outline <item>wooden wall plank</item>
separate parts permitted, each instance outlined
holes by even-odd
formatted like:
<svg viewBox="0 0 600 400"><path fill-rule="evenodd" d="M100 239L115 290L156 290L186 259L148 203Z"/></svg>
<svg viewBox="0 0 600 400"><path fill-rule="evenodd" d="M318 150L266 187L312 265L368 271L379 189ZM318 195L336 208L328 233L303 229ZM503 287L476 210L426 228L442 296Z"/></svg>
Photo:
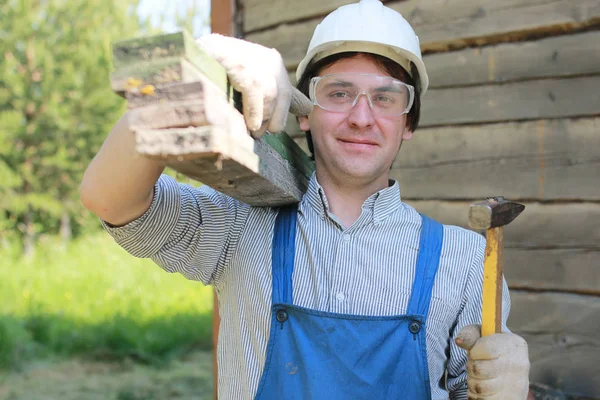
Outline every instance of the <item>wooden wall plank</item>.
<svg viewBox="0 0 600 400"><path fill-rule="evenodd" d="M306 54L311 37L316 26L320 23L321 19L314 19L298 23L281 25L269 30L252 33L244 35L244 38L249 41L261 44L265 46L277 49L281 54L287 69L291 71L295 70L300 61Z"/></svg>
<svg viewBox="0 0 600 400"><path fill-rule="evenodd" d="M512 306L508 324L509 328L526 339L528 343L531 363L531 381L540 382L570 393L579 393L590 396L597 396L600 392L600 381L597 377L597 364L600 357L600 341L598 334L600 327L600 297L557 293L534 293L512 290L511 294Z"/></svg>
<svg viewBox="0 0 600 400"><path fill-rule="evenodd" d="M600 17L600 3L596 0L553 0L514 1L465 0L457 2L451 2L444 0L436 0L424 1L412 0L391 3L388 5L403 14L411 24L419 36L423 51L440 51L472 45L480 45L509 40L518 40L533 34L556 32L565 32L582 27L597 24Z"/></svg>
<svg viewBox="0 0 600 400"><path fill-rule="evenodd" d="M425 62L430 80L430 88L450 86L459 86L539 78L560 77L600 73L600 31L585 32L585 33L566 35L528 42L504 44L479 48L471 48L453 52L432 54L425 57Z"/></svg>
<svg viewBox="0 0 600 400"><path fill-rule="evenodd" d="M495 85L440 89L435 89L428 92L422 103L420 127L455 124L501 122L505 121L584 116L594 116L600 114L600 96L596 95L600 92L600 76L591 76L565 79L529 81Z"/></svg>
<svg viewBox="0 0 600 400"><path fill-rule="evenodd" d="M579 203L557 204L529 203L525 202L526 209L518 218L505 228L505 246L519 248L535 248L539 249L560 248L587 249L600 250L600 203ZM415 201L403 199L417 210L445 224L456 225L468 228L467 223L470 201Z"/></svg>
<svg viewBox="0 0 600 400"><path fill-rule="evenodd" d="M244 32L250 32L272 26L301 19L305 20L311 18L321 18L340 6L351 3L356 1L348 0L331 0L327 1L317 0L306 0L302 1L288 0L277 1L267 0L244 0L243 19L244 17L243 28Z"/></svg>
<svg viewBox="0 0 600 400"><path fill-rule="evenodd" d="M507 248L504 254L504 268L506 281L511 289L548 290L600 295L600 251L580 249L548 249L540 250Z"/></svg>
<svg viewBox="0 0 600 400"><path fill-rule="evenodd" d="M535 34L566 32L583 27L600 25L600 3L596 0L580 0L575 2L571 0L508 0L500 2L491 0L466 0L451 2L444 0L409 0L389 3L387 5L401 12L413 26L420 39L423 52L444 51L449 49L507 41L521 40ZM246 28L244 36L248 40L278 49L282 54L289 69L294 69L305 54L313 31L323 16L306 20L299 15L294 15L292 20L285 19L286 11L271 11L274 15L278 15L278 22L289 22L270 29L253 32ZM257 21L257 17L247 14L265 12L258 9L250 8L245 11L245 24ZM289 0L278 5L272 4L267 8L280 7L294 9ZM302 7L309 8L306 3L302 2ZM290 23L300 18L300 22Z"/></svg>
<svg viewBox="0 0 600 400"><path fill-rule="evenodd" d="M583 118L581 119L547 120L481 125L418 129L411 140L404 143L391 172L392 177L399 181L405 198L432 199L458 199L486 197L498 193L515 200L524 199L546 200L551 199L600 200L600 122L600 118Z"/></svg>
<svg viewBox="0 0 600 400"><path fill-rule="evenodd" d="M493 0L480 0L476 2L465 0L454 1L450 4L444 0L419 0L397 1L381 0L388 6L402 13L407 20L413 24L439 23L445 20L453 21L475 16L497 12L505 8L519 8L537 3L543 3L543 0L505 0L501 3ZM325 2L321 0L306 0L302 2L287 0L275 2L267 0L244 0L244 31L248 33L285 23L314 18L321 18L342 5L354 3L359 0L333 0ZM432 8L442 10L438 13L431 13Z"/></svg>

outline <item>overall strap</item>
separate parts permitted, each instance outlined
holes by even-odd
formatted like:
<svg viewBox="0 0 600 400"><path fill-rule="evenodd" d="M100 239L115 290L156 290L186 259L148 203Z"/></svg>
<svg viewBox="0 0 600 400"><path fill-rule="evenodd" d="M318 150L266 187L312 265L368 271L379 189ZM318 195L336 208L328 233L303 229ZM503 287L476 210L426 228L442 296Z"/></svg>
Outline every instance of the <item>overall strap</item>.
<svg viewBox="0 0 600 400"><path fill-rule="evenodd" d="M272 249L272 304L281 303L292 304L292 276L294 267L297 212L297 205L280 208L276 218L273 236Z"/></svg>
<svg viewBox="0 0 600 400"><path fill-rule="evenodd" d="M422 227L420 239L419 250L411 297L408 305L407 314L412 315L421 315L427 318L434 281L438 269L443 239L443 225L431 219L422 214Z"/></svg>

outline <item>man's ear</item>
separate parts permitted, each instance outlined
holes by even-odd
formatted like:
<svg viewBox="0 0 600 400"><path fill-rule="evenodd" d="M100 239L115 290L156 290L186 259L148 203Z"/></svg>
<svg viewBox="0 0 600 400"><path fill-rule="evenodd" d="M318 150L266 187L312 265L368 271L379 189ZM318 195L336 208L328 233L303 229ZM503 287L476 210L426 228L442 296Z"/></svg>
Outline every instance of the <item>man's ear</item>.
<svg viewBox="0 0 600 400"><path fill-rule="evenodd" d="M298 116L298 122L301 130L305 132L309 130L310 130L308 117L306 116Z"/></svg>
<svg viewBox="0 0 600 400"><path fill-rule="evenodd" d="M413 134L413 132L411 130L405 129L403 133L402 134L402 139L405 140L410 140L412 138Z"/></svg>

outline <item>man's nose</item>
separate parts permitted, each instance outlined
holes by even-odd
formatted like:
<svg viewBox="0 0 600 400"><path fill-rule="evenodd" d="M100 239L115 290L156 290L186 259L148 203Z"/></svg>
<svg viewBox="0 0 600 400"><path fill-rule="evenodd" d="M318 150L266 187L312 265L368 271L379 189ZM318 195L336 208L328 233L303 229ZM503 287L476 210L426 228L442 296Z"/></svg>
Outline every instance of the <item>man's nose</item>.
<svg viewBox="0 0 600 400"><path fill-rule="evenodd" d="M361 93L358 97L355 104L351 110L348 119L349 124L356 127L360 128L369 127L374 124L374 119L371 107L370 106L369 99L365 93Z"/></svg>

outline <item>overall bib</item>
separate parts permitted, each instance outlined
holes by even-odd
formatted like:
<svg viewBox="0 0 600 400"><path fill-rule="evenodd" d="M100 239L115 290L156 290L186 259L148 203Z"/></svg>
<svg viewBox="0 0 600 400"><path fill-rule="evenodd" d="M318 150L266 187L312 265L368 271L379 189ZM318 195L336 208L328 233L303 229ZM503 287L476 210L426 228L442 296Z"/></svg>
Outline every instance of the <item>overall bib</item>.
<svg viewBox="0 0 600 400"><path fill-rule="evenodd" d="M271 327L264 369L255 399L323 399L327 400L348 399L407 399L412 400L431 399L429 376L426 349L426 322L434 280L438 267L443 235L442 225L424 216L414 282L406 315L392 316L364 316L324 312L293 305L292 276L294 265L297 207L280 209L275 225L272 256L272 312Z"/></svg>

